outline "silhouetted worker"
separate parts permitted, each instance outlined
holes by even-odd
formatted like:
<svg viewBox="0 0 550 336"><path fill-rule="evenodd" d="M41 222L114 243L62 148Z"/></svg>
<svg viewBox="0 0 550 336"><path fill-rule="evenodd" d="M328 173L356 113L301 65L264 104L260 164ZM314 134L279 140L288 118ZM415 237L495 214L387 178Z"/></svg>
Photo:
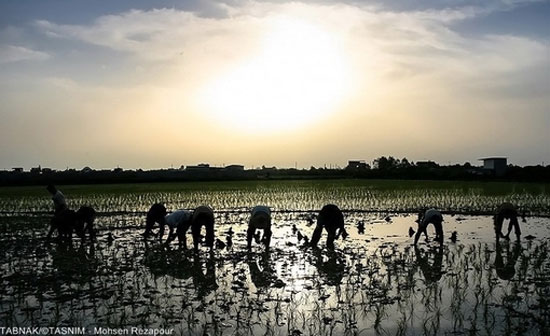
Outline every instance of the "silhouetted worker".
<svg viewBox="0 0 550 336"><path fill-rule="evenodd" d="M51 199L52 199L54 206L54 216L50 222L50 229L46 237L50 239L54 231L59 228L62 220L62 217L67 216L67 211L68 209L65 198L62 192L57 189L53 184L49 184L46 188L48 192L52 195Z"/></svg>
<svg viewBox="0 0 550 336"><path fill-rule="evenodd" d="M320 212L317 219L317 224L312 236L311 242L311 246L316 247L320 239L322 232L324 227L328 234L326 246L330 249L334 249L334 240L338 238L341 233L344 240L348 235L344 227L344 218L342 213L337 206L332 204L328 204L323 207Z"/></svg>
<svg viewBox="0 0 550 336"><path fill-rule="evenodd" d="M185 235L187 231L191 225L193 214L193 212L188 210L178 210L174 212L165 216L164 219L164 224L168 225L170 231L166 243L169 244L177 236L179 244L187 248L186 238ZM163 225L161 223L161 233L163 233L164 229Z"/></svg>
<svg viewBox="0 0 550 336"><path fill-rule="evenodd" d="M414 241L415 246L423 232L428 239L427 228L429 224L433 224L435 228L436 232L436 236L435 240L442 244L443 244L443 230L442 226L443 218L441 213L437 210L433 209L428 209L422 216L422 213L419 213L418 225L418 229L416 233Z"/></svg>
<svg viewBox="0 0 550 336"><path fill-rule="evenodd" d="M502 252L502 248L501 244L497 241L496 246L495 269L498 277L503 280L508 280L512 279L515 274L515 265L521 253L521 244L518 242L515 243L512 253L510 253L510 249L508 244L506 244L506 264L504 264L503 259Z"/></svg>
<svg viewBox="0 0 550 336"><path fill-rule="evenodd" d="M166 207L162 204L158 203L154 203L151 207L147 213L146 218L146 224L145 231L142 235L146 238L153 233L154 224L157 223L160 225L162 232L159 231L160 235L160 239L162 239L163 232L164 228L164 218L167 213Z"/></svg>
<svg viewBox="0 0 550 336"><path fill-rule="evenodd" d="M252 209L247 232L247 248L251 249L252 240L255 234L256 230L261 229L263 230L263 237L261 242L265 244L266 248L269 248L272 233L271 228L271 212L269 207L263 206L257 206Z"/></svg>
<svg viewBox="0 0 550 336"><path fill-rule="evenodd" d="M438 281L441 279L442 275L443 247L441 245L436 249L434 249L434 261L432 265L430 265L428 256L422 257L421 253L417 246L415 246L415 254L417 262L426 281L426 284L430 284Z"/></svg>
<svg viewBox="0 0 550 336"><path fill-rule="evenodd" d="M214 216L213 211L210 207L206 206L200 206L193 211L192 222L191 226L192 230L194 249L198 251L198 247L201 240L201 229L204 225L206 231L205 246L212 248L214 243Z"/></svg>
<svg viewBox="0 0 550 336"><path fill-rule="evenodd" d="M509 203L503 203L497 208L497 213L494 217L494 226L497 242L501 237L508 239L513 227L515 233L518 240L520 239L521 232L518 220L518 212L516 208L513 204ZM502 235L502 226L505 219L509 220L508 230L506 235Z"/></svg>
<svg viewBox="0 0 550 336"><path fill-rule="evenodd" d="M54 185L50 184L45 188L49 191L52 196L51 198L54 204L54 214L56 215L68 209L66 202L65 197L61 191L57 189Z"/></svg>
<svg viewBox="0 0 550 336"><path fill-rule="evenodd" d="M75 214L74 230L80 238L84 239L87 232L92 240L95 238L95 231L93 227L94 222L96 214L95 210L91 207L86 206L82 206Z"/></svg>

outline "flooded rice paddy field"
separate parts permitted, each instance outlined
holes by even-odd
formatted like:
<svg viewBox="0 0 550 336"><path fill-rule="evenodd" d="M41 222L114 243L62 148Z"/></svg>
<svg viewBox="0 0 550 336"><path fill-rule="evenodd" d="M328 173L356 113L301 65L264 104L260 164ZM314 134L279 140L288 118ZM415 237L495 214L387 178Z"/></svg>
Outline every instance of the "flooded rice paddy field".
<svg viewBox="0 0 550 336"><path fill-rule="evenodd" d="M62 187L72 207L82 204L92 205L102 212L96 220L98 235L96 243L74 239L72 245L45 240L49 219L46 196L21 196L0 198L4 213L0 217L0 265L1 271L0 302L0 326L84 326L90 330L94 327L167 327L182 335L416 335L426 334L471 335L537 335L550 333L550 281L548 195L517 192L494 196L472 193L472 215L462 214L467 203L450 204L458 199L467 198L462 191L415 189L402 191L405 195L391 203L391 196L378 196L379 202L364 200L364 191L347 188L351 195L341 196L345 189L329 188L319 191L305 188L292 190L281 188L286 197L265 196L261 189L256 194L208 190L205 195L216 196L212 201L197 191L196 196L149 193L137 194L110 194L112 202L82 193L74 197ZM146 241L141 237L147 205L167 198L168 209L174 210L178 207L191 208L201 203L213 205L216 211L216 237L226 244L209 252L204 246L198 254L180 248L176 242L167 248L152 237ZM407 232L410 226L416 229L415 215L403 213L414 194L422 207L431 202L447 213L444 217L445 242L442 248L434 242L421 240L416 250ZM336 251L325 250L325 232L317 250L303 247L306 237L311 237L315 224L315 214L323 203L336 203L344 210L349 238L336 241ZM504 200L523 200L523 208L528 213L520 242L502 240L496 245L490 216L477 214ZM268 252L256 243L250 253L246 252L246 207L263 203L275 207L272 245ZM140 205L123 206L119 199L133 199ZM458 240L454 243L448 238L457 230ZM374 209L371 204L383 205L389 209ZM276 206L268 199L279 199Z"/></svg>

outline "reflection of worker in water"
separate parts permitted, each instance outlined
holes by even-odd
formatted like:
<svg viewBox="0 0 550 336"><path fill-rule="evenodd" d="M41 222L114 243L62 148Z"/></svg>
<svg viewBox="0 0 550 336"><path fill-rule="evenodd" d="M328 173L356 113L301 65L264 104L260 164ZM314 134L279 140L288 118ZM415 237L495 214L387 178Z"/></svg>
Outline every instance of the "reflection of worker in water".
<svg viewBox="0 0 550 336"><path fill-rule="evenodd" d="M251 279L257 289L265 288L269 288L277 279L276 272L270 260L271 256L271 251L265 251L258 256L261 257L257 259L250 255L247 262L249 267Z"/></svg>
<svg viewBox="0 0 550 336"><path fill-rule="evenodd" d="M513 227L517 239L519 240L521 235L521 231L518 220L518 212L516 208L513 204L509 203L503 203L498 207L496 215L494 217L494 226L497 242L501 237L508 239ZM506 235L503 235L502 230L502 226L505 219L509 220L508 230Z"/></svg>
<svg viewBox="0 0 550 336"><path fill-rule="evenodd" d="M192 271L193 281L195 287L197 291L197 297L202 298L207 295L212 291L217 289L215 266L215 261L213 253L210 253L209 257L206 260L206 272L203 272L203 267L202 263L198 254L194 255Z"/></svg>
<svg viewBox="0 0 550 336"><path fill-rule="evenodd" d="M430 265L429 260L429 254L423 257L420 250L415 245L415 254L418 266L419 266L427 284L435 283L441 279L442 275L443 248L443 247L440 244L440 246L429 251L427 253L434 253L434 260L432 265Z"/></svg>
<svg viewBox="0 0 550 336"><path fill-rule="evenodd" d="M263 230L263 236L261 242L265 244L266 248L269 248L272 234L271 227L271 212L269 207L263 206L257 206L252 209L247 232L247 248L250 249L251 247L252 240L255 234L256 230L260 229Z"/></svg>
<svg viewBox="0 0 550 336"><path fill-rule="evenodd" d="M311 242L311 246L316 247L320 239L322 232L323 228L326 230L328 235L326 244L328 249L334 249L334 240L338 239L341 234L344 240L348 235L344 225L344 218L342 213L336 205L329 204L324 206L321 210L317 219L317 224L312 236Z"/></svg>
<svg viewBox="0 0 550 336"><path fill-rule="evenodd" d="M503 261L502 249L502 245L497 241L496 246L495 269L498 277L503 280L508 280L512 279L515 274L515 265L521 253L522 248L520 242L515 242L514 246L512 251L510 251L510 245L506 243L505 245L506 247L506 265Z"/></svg>
<svg viewBox="0 0 550 336"><path fill-rule="evenodd" d="M418 230L416 233L414 241L414 245L416 245L422 233L424 233L427 239L428 238L427 229L428 225L433 224L436 231L436 235L435 240L442 244L443 244L443 230L442 226L443 218L441 214L438 210L432 209L428 209L422 216L422 213L419 213L418 224Z"/></svg>
<svg viewBox="0 0 550 336"><path fill-rule="evenodd" d="M331 286L336 286L341 284L344 275L345 269L345 260L343 256L339 253L335 251L328 251L325 259L325 254L320 250L314 251L314 259L312 263L317 269L320 277L325 281L325 283Z"/></svg>

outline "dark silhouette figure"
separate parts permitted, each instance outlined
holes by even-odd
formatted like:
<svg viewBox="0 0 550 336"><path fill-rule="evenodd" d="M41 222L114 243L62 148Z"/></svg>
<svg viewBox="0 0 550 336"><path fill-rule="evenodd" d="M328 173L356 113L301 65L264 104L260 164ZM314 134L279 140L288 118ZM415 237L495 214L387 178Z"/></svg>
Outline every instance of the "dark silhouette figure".
<svg viewBox="0 0 550 336"><path fill-rule="evenodd" d="M76 233L81 239L85 239L85 234L88 233L90 238L92 241L95 237L94 223L96 216L96 211L91 207L86 206L82 206L75 214L75 229L74 227Z"/></svg>
<svg viewBox="0 0 550 336"><path fill-rule="evenodd" d="M497 242L500 238L504 238L508 239L513 227L516 235L517 240L519 240L521 235L521 231L520 226L518 220L518 212L516 208L513 204L509 203L503 203L497 208L497 213L494 217L494 226ZM502 226L505 219L509 220L508 230L506 235L503 235L502 230Z"/></svg>
<svg viewBox="0 0 550 336"><path fill-rule="evenodd" d="M68 209L66 202L65 197L62 192L57 189L54 185L50 184L45 188L49 191L48 192L53 196L51 198L54 204L54 214L56 215Z"/></svg>
<svg viewBox="0 0 550 336"><path fill-rule="evenodd" d="M503 280L508 280L512 279L515 274L515 265L521 253L522 248L520 242L515 242L514 246L512 251L510 251L510 245L506 243L506 264L504 264L503 257L502 245L497 241L496 246L495 269L498 277Z"/></svg>
<svg viewBox="0 0 550 336"><path fill-rule="evenodd" d="M320 239L322 232L323 228L326 230L328 235L326 244L328 249L334 249L334 240L339 238L340 234L341 234L344 240L347 236L347 232L344 227L344 218L342 213L336 205L328 204L323 207L320 212L317 219L317 224L312 236L311 242L311 246L316 247Z"/></svg>
<svg viewBox="0 0 550 336"><path fill-rule="evenodd" d="M256 230L260 229L263 230L263 237L260 241L265 244L266 248L269 248L272 234L271 227L271 212L269 207L263 206L257 206L252 209L247 232L247 248L251 250L251 245L253 237L255 236Z"/></svg>
<svg viewBox="0 0 550 336"><path fill-rule="evenodd" d="M54 185L50 184L45 188L51 194L51 198L54 206L54 215L50 222L50 229L47 235L48 240L52 236L53 232L57 229L59 234L60 233L58 229L61 218L65 213L68 209L65 198L62 192L57 189Z"/></svg>
<svg viewBox="0 0 550 336"><path fill-rule="evenodd" d="M436 282L440 280L442 276L443 247L441 245L436 248L430 250L428 253L434 253L434 259L433 264L430 264L429 259L429 254L423 257L420 250L417 246L414 247L415 251L415 254L418 266L419 266L427 284L431 284Z"/></svg>
<svg viewBox="0 0 550 336"><path fill-rule="evenodd" d="M423 214L419 212L418 225L418 229L416 233L414 241L415 247L422 233L424 233L428 239L427 228L429 224L433 224L436 231L436 235L435 240L442 244L443 244L443 230L442 226L443 218L440 212L434 209L429 209Z"/></svg>
<svg viewBox="0 0 550 336"><path fill-rule="evenodd" d="M205 246L212 248L214 244L214 216L213 211L210 207L206 206L200 206L194 210L192 218L192 225L191 223L192 230L194 249L198 250L199 243L201 242L201 229L204 225L206 231Z"/></svg>
<svg viewBox="0 0 550 336"><path fill-rule="evenodd" d="M142 234L146 239L150 235L154 235L153 230L155 222L160 225L162 232L159 231L160 235L160 239L162 239L163 232L164 228L164 218L167 212L166 208L163 204L155 203L151 207L147 213L146 218L146 225L144 233Z"/></svg>
<svg viewBox="0 0 550 336"><path fill-rule="evenodd" d="M54 231L58 231L58 237L64 240L71 240L73 232L77 234L81 239L85 239L85 234L88 233L91 239L95 239L95 231L93 227L96 212L92 207L83 206L76 212L69 209L65 209L53 217L50 223L50 229L47 235L47 239L51 237Z"/></svg>

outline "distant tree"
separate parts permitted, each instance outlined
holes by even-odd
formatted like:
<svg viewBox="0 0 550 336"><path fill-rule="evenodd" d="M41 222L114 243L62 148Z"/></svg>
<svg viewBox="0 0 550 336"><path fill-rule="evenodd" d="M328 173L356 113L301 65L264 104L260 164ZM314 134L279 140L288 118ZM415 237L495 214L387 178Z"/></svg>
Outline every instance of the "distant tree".
<svg viewBox="0 0 550 336"><path fill-rule="evenodd" d="M400 168L408 168L412 166L412 165L405 156L400 162L399 165Z"/></svg>
<svg viewBox="0 0 550 336"><path fill-rule="evenodd" d="M398 167L400 163L400 160L394 158L394 157L390 156L386 158L387 157L383 156L382 157L375 159L373 162L374 167L379 170L389 170Z"/></svg>

